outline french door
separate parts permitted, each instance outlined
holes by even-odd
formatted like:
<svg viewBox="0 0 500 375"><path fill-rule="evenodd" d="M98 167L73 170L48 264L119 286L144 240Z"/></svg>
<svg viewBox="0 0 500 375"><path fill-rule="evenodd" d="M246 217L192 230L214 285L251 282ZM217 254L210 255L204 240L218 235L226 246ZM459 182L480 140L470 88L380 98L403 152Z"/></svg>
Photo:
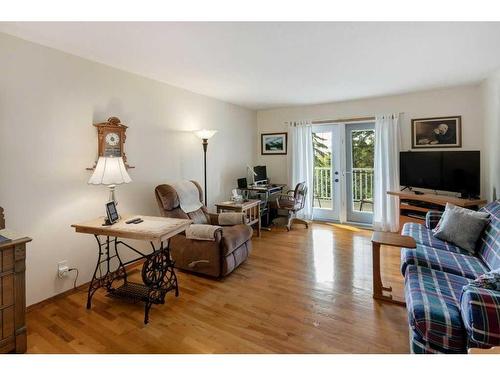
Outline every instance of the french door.
<svg viewBox="0 0 500 375"><path fill-rule="evenodd" d="M313 197L313 205L314 217L321 220L326 220L337 221L340 219L341 207L341 201L340 182L342 178L341 153L341 142L342 140L340 127L335 125L319 125L313 127L313 141L314 171L313 178L314 182Z"/></svg>
<svg viewBox="0 0 500 375"><path fill-rule="evenodd" d="M374 172L374 149L375 141L374 122L368 123L354 123L346 124L345 129L346 159L345 179L346 187L346 213L347 221L360 223L371 224L373 217L373 194Z"/></svg>
<svg viewBox="0 0 500 375"><path fill-rule="evenodd" d="M371 224L373 208L373 192L374 172L373 168L374 152L374 124L370 122L363 123L337 123L329 125L320 125L313 127L314 175L313 202L314 218L322 220Z"/></svg>

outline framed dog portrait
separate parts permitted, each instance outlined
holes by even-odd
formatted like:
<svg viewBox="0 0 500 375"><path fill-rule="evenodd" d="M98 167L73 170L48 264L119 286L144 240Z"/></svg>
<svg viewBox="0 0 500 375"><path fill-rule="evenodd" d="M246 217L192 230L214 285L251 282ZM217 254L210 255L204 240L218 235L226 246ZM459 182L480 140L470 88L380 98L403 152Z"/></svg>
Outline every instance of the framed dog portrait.
<svg viewBox="0 0 500 375"><path fill-rule="evenodd" d="M429 148L457 148L462 146L461 116L454 116L450 117L442 117L418 119L412 119L412 149Z"/></svg>
<svg viewBox="0 0 500 375"><path fill-rule="evenodd" d="M287 155L287 132L283 133L266 133L261 134L261 155Z"/></svg>

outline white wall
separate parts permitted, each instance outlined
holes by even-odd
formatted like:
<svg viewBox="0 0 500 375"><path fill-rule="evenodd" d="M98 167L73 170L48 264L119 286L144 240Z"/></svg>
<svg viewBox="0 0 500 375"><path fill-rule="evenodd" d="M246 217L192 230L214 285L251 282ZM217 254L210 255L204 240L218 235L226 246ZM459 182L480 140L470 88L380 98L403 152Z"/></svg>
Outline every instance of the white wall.
<svg viewBox="0 0 500 375"><path fill-rule="evenodd" d="M484 140L485 166L486 173L485 184L485 197L489 200L500 198L500 107L500 70L486 79L482 84L484 112Z"/></svg>
<svg viewBox="0 0 500 375"><path fill-rule="evenodd" d="M404 112L402 123L402 150L411 149L411 119L453 115L462 115L463 150L482 150L483 142L483 121L481 99L481 88L479 84L458 87L367 99L308 106L291 107L259 111L257 115L258 133L257 151L259 164L267 165L268 173L273 182L288 182L286 163L287 156L272 155L260 156L260 134L270 132L283 132L287 130L285 125L285 121L302 120L325 120L347 118L368 117L383 113ZM484 179L484 167L482 174ZM484 151L482 157L484 161Z"/></svg>
<svg viewBox="0 0 500 375"><path fill-rule="evenodd" d="M189 131L202 128L219 129L208 147L209 203L227 199L238 178L245 173L245 166L254 162L256 114L252 111L131 74L2 34L0 34L0 204L5 210L8 227L32 237L33 241L27 248L27 303L32 304L70 288L72 280L59 281L56 277L56 262L65 259L80 270L80 282L89 281L96 259L96 245L93 236L74 233L70 225L102 215L107 195L106 188L86 185L90 174L85 168L93 165L97 152L97 135L92 123L104 121L111 116L116 116L129 126L125 148L130 165L137 167L129 171L134 182L117 188L118 208L122 213L158 214L153 188L159 184L184 178L202 181L202 143Z"/></svg>

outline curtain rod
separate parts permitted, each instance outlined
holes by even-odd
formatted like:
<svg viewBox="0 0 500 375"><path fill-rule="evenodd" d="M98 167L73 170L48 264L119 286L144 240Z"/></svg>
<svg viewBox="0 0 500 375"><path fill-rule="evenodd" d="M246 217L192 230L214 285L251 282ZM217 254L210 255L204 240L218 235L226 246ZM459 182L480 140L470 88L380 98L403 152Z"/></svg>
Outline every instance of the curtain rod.
<svg viewBox="0 0 500 375"><path fill-rule="evenodd" d="M327 124L338 122L345 122L370 121L374 121L376 117L372 116L370 117L361 117L345 119L325 120L312 121L313 126L314 125Z"/></svg>

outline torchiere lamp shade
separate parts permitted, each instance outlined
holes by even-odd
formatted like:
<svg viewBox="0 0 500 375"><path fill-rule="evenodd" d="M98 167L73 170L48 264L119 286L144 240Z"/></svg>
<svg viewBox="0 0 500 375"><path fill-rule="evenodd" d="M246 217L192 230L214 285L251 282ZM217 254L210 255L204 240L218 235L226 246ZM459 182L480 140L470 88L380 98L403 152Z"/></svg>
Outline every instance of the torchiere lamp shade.
<svg viewBox="0 0 500 375"><path fill-rule="evenodd" d="M88 182L88 184L99 185L117 185L131 182L132 180L129 175L126 169L123 159L120 157L99 157L96 167L93 173Z"/></svg>
<svg viewBox="0 0 500 375"><path fill-rule="evenodd" d="M193 132L201 139L209 139L218 132L216 131L218 130L211 130L203 129Z"/></svg>

